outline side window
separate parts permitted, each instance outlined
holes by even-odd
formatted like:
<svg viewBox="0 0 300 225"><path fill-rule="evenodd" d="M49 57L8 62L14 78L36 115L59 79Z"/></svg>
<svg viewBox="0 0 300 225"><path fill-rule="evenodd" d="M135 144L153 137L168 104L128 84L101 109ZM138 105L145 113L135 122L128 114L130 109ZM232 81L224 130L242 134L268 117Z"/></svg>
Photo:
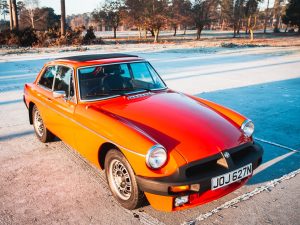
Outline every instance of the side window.
<svg viewBox="0 0 300 225"><path fill-rule="evenodd" d="M138 80L151 83L153 82L152 77L148 69L146 64L144 63L133 63L132 62L131 67L133 74L135 80Z"/></svg>
<svg viewBox="0 0 300 225"><path fill-rule="evenodd" d="M72 98L74 95L74 91L73 80L71 80L73 70L71 68L62 66L58 66L57 69L57 73L55 78L54 87L54 91L65 91L67 99L68 98Z"/></svg>
<svg viewBox="0 0 300 225"><path fill-rule="evenodd" d="M128 68L128 65L126 64L120 64L120 68L121 76L125 78L129 78L130 80L131 77L130 72Z"/></svg>
<svg viewBox="0 0 300 225"><path fill-rule="evenodd" d="M51 67L47 67L45 70L38 83L43 86L49 89L52 89L53 82L55 74L56 73L55 66L49 66Z"/></svg>

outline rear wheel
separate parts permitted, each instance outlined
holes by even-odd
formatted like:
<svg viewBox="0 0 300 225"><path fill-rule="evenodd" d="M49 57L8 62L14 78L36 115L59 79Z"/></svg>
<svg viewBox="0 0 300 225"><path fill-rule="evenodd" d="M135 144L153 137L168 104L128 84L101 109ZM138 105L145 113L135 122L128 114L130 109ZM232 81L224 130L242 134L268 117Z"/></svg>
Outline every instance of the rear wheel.
<svg viewBox="0 0 300 225"><path fill-rule="evenodd" d="M117 200L123 207L131 210L140 207L144 203L145 199L144 193L140 190L137 184L134 173L129 163L123 154L119 150L111 149L107 154L105 160L105 172L108 183L110 188L113 195Z"/></svg>
<svg viewBox="0 0 300 225"><path fill-rule="evenodd" d="M48 130L44 124L43 120L39 111L37 107L34 105L32 112L32 117L34 129L36 135L39 140L44 143L49 142L53 140L55 136Z"/></svg>

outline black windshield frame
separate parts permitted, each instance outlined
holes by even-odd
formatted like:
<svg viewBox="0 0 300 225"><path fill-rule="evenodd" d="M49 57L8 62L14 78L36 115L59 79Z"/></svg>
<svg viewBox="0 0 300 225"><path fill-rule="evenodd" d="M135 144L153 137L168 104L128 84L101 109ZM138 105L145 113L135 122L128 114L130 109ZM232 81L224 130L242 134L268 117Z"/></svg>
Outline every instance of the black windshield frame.
<svg viewBox="0 0 300 225"><path fill-rule="evenodd" d="M148 61L131 61L129 62L123 62L104 64L98 64L87 66L78 67L76 73L77 71L77 88L79 96L80 101L85 102L90 102L108 99L117 97L127 95L145 92L148 91L155 91L166 90L168 87L155 69ZM155 79L158 79L161 86L162 87L154 88L139 88L127 90L118 90L120 91L119 93L117 89L115 92L117 93L110 92L112 93L102 93L98 95L95 95L93 99L90 95L91 98L82 97L81 90L82 87L80 78L83 74L79 73L81 69L86 69L96 67L103 67L113 65L121 65L125 64L128 68L130 73L130 77L134 79L134 75L131 66L131 64L136 64L138 63L142 63L146 64L147 68L153 82L154 82L153 85L155 85L154 77L152 76L156 76ZM148 67L150 67L153 71L152 73L149 68ZM154 71L155 74L153 74Z"/></svg>

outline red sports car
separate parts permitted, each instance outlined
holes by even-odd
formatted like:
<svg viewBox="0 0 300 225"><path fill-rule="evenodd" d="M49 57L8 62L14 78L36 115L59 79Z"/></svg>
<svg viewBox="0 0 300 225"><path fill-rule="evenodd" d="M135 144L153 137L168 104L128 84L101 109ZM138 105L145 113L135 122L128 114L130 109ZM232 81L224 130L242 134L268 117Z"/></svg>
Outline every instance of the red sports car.
<svg viewBox="0 0 300 225"><path fill-rule="evenodd" d="M114 196L125 208L132 209L139 207L146 197L154 208L166 211L173 211L195 206L214 200L231 192L245 184L262 160L263 150L253 139L254 125L251 121L238 113L215 103L169 89L149 62L137 56L122 54L102 54L77 56L58 59L47 63L37 77L34 83L26 84L24 91L24 100L28 110L30 123L33 125L37 138L43 142L51 141L56 136L78 151L94 164L105 171L109 186Z"/></svg>

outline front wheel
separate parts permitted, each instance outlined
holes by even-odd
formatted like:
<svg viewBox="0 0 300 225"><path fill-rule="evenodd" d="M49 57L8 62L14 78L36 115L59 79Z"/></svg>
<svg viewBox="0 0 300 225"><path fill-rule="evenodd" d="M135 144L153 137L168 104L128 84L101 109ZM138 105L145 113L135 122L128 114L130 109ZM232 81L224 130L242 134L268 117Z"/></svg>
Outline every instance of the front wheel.
<svg viewBox="0 0 300 225"><path fill-rule="evenodd" d="M49 142L53 140L55 136L48 130L44 124L43 120L39 111L37 107L34 105L32 112L32 116L34 129L36 135L39 140L44 143Z"/></svg>
<svg viewBox="0 0 300 225"><path fill-rule="evenodd" d="M111 149L107 154L105 160L105 172L108 183L111 191L113 195L117 200L123 207L131 210L140 207L144 203L145 199L144 193L140 190L137 184L134 173L129 163L123 154L119 150Z"/></svg>

